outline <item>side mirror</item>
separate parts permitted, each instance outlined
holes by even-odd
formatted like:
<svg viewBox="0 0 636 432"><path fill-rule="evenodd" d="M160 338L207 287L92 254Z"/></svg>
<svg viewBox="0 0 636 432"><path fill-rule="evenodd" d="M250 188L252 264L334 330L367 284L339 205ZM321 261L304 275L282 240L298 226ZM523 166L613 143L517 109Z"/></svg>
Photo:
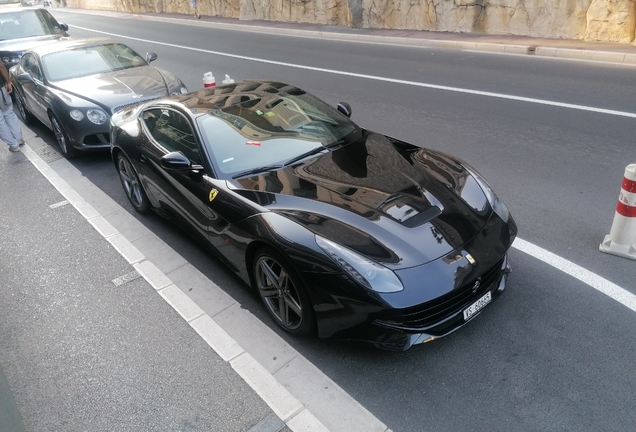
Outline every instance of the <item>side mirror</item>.
<svg viewBox="0 0 636 432"><path fill-rule="evenodd" d="M65 32L69 30L69 29L68 25L64 23L60 23L59 25L61 30Z"/></svg>
<svg viewBox="0 0 636 432"><path fill-rule="evenodd" d="M351 117L352 110L350 104L346 102L339 102L337 106L337 110L347 117Z"/></svg>
<svg viewBox="0 0 636 432"><path fill-rule="evenodd" d="M153 61L157 59L157 54L152 52L148 53L146 53L146 57L145 58L147 63L151 63Z"/></svg>
<svg viewBox="0 0 636 432"><path fill-rule="evenodd" d="M203 170L204 168L199 165L192 165L189 159L184 156L181 152L171 152L161 157L161 166L166 169L173 170Z"/></svg>
<svg viewBox="0 0 636 432"><path fill-rule="evenodd" d="M178 170L189 169L191 165L190 161L183 154L179 152L171 152L161 157L161 165L163 168L170 169Z"/></svg>
<svg viewBox="0 0 636 432"><path fill-rule="evenodd" d="M17 76L16 79L20 84L34 83L34 81L30 74L25 72Z"/></svg>

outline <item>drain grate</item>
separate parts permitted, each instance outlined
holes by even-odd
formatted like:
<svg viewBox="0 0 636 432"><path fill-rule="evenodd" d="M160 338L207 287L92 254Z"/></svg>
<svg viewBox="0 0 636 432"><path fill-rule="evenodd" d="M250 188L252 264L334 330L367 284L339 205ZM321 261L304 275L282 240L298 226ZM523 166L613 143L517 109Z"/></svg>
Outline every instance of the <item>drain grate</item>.
<svg viewBox="0 0 636 432"><path fill-rule="evenodd" d="M62 154L49 145L39 148L33 151L43 160L48 163L50 163L60 159L64 158Z"/></svg>

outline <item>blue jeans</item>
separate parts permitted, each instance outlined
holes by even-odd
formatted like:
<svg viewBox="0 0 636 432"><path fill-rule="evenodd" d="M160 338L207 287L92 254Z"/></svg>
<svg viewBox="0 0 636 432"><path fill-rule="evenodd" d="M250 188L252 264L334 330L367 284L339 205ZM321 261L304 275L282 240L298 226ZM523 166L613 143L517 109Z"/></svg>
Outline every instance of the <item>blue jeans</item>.
<svg viewBox="0 0 636 432"><path fill-rule="evenodd" d="M19 147L18 141L22 139L22 133L19 121L13 110L12 99L4 86L0 88L1 95L0 100L0 110L2 115L0 117L0 138L11 147L14 148Z"/></svg>

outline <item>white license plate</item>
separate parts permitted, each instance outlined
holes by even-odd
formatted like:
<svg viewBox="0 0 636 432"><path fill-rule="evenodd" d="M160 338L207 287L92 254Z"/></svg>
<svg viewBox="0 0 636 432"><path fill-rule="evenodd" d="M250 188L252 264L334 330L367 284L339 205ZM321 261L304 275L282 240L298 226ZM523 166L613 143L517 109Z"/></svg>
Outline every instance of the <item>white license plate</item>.
<svg viewBox="0 0 636 432"><path fill-rule="evenodd" d="M492 296L490 291L483 296L463 311L464 320L466 321L468 320L482 309L491 302Z"/></svg>

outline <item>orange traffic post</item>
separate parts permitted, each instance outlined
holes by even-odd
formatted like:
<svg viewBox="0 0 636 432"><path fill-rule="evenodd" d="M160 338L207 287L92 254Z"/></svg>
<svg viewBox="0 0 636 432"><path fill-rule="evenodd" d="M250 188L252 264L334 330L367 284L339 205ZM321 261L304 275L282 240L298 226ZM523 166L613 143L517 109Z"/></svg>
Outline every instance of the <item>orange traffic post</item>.
<svg viewBox="0 0 636 432"><path fill-rule="evenodd" d="M631 164L626 167L623 181L613 222L610 232L599 246L599 251L619 256L636 260L636 164Z"/></svg>
<svg viewBox="0 0 636 432"><path fill-rule="evenodd" d="M215 79L212 73L213 72L206 72L203 77L203 83L205 88L210 87L212 87L216 85Z"/></svg>

